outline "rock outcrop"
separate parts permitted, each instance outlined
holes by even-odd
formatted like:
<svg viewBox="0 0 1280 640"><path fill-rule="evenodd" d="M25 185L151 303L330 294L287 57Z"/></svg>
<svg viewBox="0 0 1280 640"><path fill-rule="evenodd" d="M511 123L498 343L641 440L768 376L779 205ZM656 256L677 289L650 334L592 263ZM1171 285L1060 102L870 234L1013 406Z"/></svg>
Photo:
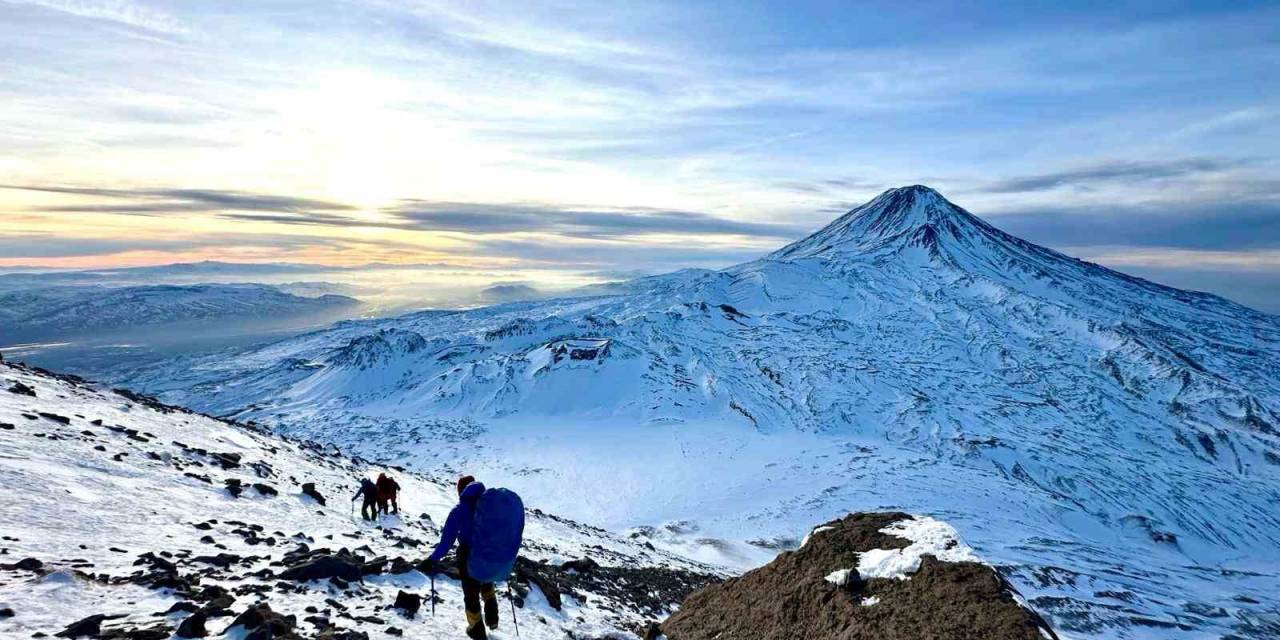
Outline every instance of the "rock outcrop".
<svg viewBox="0 0 1280 640"><path fill-rule="evenodd" d="M993 568L975 560L954 560L973 556L959 541L937 533L952 531L941 523L900 513L859 513L819 526L799 549L784 553L768 565L694 593L660 628L670 640L914 640L929 638L956 640L1041 640L1057 637L1039 615L1019 603L1010 587ZM922 529L929 535L911 536Z"/></svg>

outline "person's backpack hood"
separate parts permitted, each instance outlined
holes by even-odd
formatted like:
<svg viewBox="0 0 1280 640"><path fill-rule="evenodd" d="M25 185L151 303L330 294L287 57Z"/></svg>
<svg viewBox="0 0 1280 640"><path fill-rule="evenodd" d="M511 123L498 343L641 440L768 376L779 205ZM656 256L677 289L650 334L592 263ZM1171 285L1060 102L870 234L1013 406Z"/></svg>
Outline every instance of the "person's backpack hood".
<svg viewBox="0 0 1280 640"><path fill-rule="evenodd" d="M480 481L474 481L466 485L459 497L459 502L474 503L485 491L485 486Z"/></svg>

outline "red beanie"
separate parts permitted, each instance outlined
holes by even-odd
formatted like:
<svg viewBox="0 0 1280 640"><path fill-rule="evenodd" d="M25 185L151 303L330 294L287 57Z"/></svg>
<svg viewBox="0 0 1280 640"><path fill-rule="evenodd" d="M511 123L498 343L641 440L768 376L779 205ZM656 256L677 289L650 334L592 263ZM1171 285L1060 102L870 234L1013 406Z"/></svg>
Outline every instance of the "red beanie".
<svg viewBox="0 0 1280 640"><path fill-rule="evenodd" d="M470 475L465 475L460 478L457 482L457 491L460 496L466 486L470 484L475 481L474 477Z"/></svg>

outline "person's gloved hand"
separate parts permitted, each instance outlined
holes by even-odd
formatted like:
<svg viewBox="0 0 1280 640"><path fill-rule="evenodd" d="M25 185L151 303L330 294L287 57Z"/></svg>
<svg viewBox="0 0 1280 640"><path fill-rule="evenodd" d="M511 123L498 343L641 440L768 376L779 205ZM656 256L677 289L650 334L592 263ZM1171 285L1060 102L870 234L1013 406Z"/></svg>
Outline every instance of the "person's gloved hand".
<svg viewBox="0 0 1280 640"><path fill-rule="evenodd" d="M427 576L435 576L441 573L441 568L438 562L428 559L423 562L420 568Z"/></svg>

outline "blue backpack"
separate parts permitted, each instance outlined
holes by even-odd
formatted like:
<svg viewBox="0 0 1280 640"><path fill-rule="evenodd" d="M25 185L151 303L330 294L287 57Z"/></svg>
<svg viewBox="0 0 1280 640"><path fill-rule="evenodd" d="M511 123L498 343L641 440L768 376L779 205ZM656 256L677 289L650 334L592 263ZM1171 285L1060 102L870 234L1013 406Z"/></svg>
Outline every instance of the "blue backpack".
<svg viewBox="0 0 1280 640"><path fill-rule="evenodd" d="M497 583L505 580L512 571L522 540L524 525L524 509L522 501L516 493L504 488L492 488L486 490L476 502L467 571L472 578L483 583Z"/></svg>

